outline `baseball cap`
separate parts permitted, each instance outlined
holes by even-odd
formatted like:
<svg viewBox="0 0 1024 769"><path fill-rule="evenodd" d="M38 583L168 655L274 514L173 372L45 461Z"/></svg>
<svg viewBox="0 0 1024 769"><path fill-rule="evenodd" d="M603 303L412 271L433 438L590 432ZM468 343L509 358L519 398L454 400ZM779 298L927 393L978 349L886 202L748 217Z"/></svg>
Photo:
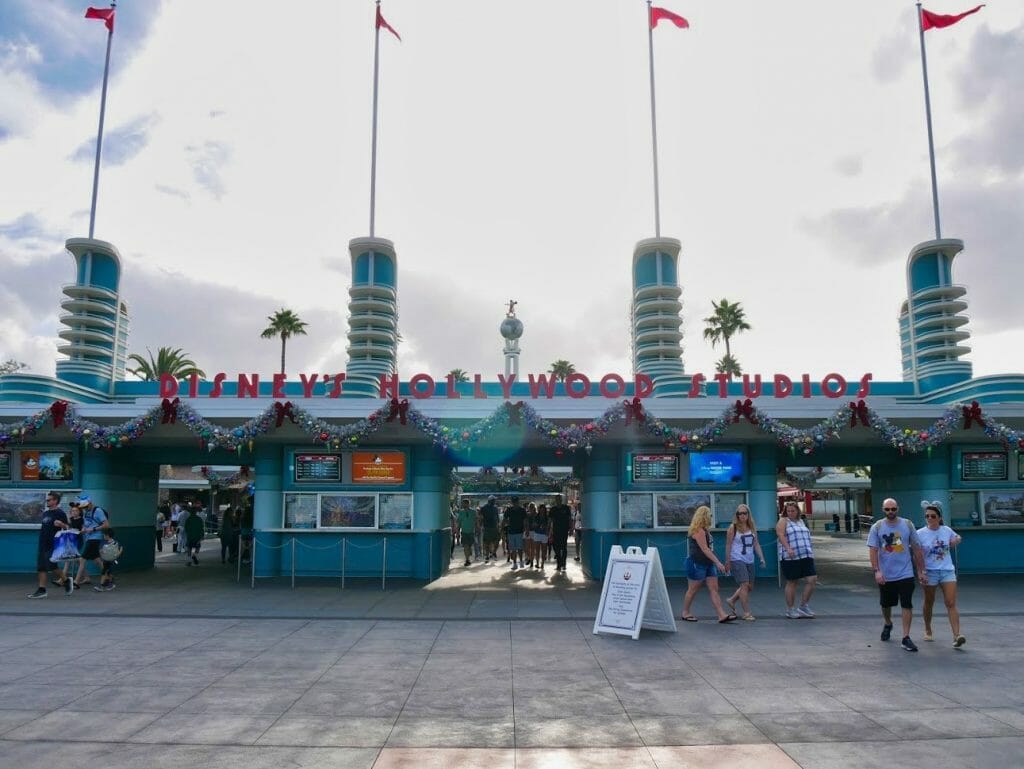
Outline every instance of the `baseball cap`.
<svg viewBox="0 0 1024 769"><path fill-rule="evenodd" d="M77 504L82 505L87 505L91 503L91 499L90 499L89 495L82 493L77 500Z"/></svg>

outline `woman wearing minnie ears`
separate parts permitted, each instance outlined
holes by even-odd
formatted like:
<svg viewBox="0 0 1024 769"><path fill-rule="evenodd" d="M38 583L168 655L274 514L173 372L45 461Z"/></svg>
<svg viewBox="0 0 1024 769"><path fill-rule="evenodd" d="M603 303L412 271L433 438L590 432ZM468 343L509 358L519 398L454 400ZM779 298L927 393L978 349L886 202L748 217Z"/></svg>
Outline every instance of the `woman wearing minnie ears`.
<svg viewBox="0 0 1024 769"><path fill-rule="evenodd" d="M940 502L924 500L921 504L925 514L926 525L916 532L924 554L924 559L928 580L924 587L925 596L923 610L925 629L924 641L934 641L931 622L937 587L941 588L954 640L952 645L959 650L966 642L966 638L961 634L959 613L956 605L957 593L957 584L955 568L949 550L962 541L962 537L943 523Z"/></svg>

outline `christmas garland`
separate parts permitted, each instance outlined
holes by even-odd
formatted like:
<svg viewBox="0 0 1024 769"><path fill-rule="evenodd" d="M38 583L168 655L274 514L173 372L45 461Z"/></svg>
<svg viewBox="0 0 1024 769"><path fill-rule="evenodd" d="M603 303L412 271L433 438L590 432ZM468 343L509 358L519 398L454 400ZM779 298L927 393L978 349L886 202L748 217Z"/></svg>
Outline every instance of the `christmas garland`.
<svg viewBox="0 0 1024 769"><path fill-rule="evenodd" d="M422 414L405 400L394 399L364 418L345 425L331 424L290 402L275 402L259 415L233 428L212 424L191 407L175 397L122 424L105 426L79 417L73 405L61 400L19 422L0 425L0 448L35 435L50 422L55 430L63 427L86 448L109 450L130 444L154 428L169 424L182 424L198 439L201 449L251 452L256 438L282 427L286 419L319 443L337 449L355 446L390 422L415 428L443 451L467 451L500 429L533 432L554 449L556 456L582 449L589 453L595 442L621 421L661 440L667 448L695 452L721 440L731 426L743 419L793 453L807 455L849 430L865 426L902 454L917 454L944 443L957 428L970 429L975 422L989 438L1017 451L1024 448L1024 433L985 417L977 401L951 407L931 425L923 429L899 428L867 406L864 400L852 402L812 427L797 429L762 412L748 398L728 407L720 416L693 430L674 427L647 412L638 398L614 404L599 417L583 424L558 425L542 417L527 402L504 402L491 415L468 426L451 426Z"/></svg>

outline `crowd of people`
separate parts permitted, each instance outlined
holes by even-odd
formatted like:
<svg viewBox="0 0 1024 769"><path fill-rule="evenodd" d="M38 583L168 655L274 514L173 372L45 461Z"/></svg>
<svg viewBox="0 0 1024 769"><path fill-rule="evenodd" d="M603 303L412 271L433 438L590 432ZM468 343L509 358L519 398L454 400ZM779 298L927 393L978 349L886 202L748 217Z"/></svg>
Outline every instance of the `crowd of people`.
<svg viewBox="0 0 1024 769"><path fill-rule="evenodd" d="M548 560L554 560L556 573L565 571L568 557L568 537L573 534L575 541L575 560L579 560L582 519L579 505L566 504L561 495L555 495L551 504L530 502L523 505L517 495L510 496L509 505L500 511L495 495L490 495L484 504L474 508L469 497L464 496L459 506L452 510L452 552L461 543L465 557L464 566L469 567L482 556L484 563L497 563L499 545L511 570L528 569L544 570Z"/></svg>
<svg viewBox="0 0 1024 769"><path fill-rule="evenodd" d="M155 525L155 543L157 552L162 552L164 540L170 540L173 552L183 554L185 566L199 566L199 554L207 535L216 533L220 544L220 560L222 564L235 563L241 554L243 564L249 562L250 544L252 540L252 513L250 508L226 506L219 520L216 511L207 511L200 502L174 503L160 507L157 511Z"/></svg>
<svg viewBox="0 0 1024 769"><path fill-rule="evenodd" d="M941 589L955 649L966 645L966 637L962 634L957 599L957 576L951 552L963 539L943 521L940 501L922 501L926 525L917 529L909 519L900 516L897 500L887 497L883 503L884 516L870 526L867 542L871 567L878 590L883 624L879 639L888 643L894 628L892 609L899 604L901 611L901 647L911 653L919 650L912 638L913 596L919 582L924 592L923 618L925 642L934 642L933 612L936 595ZM754 585L754 557L766 566L750 507L740 504L726 532L726 562L721 561L714 552L711 509L703 505L696 510L688 531L686 566L688 586L684 598L682 619L691 623L699 620L692 612L693 601L702 588L706 588L719 623L731 623L740 617L734 612L737 601L742 606L742 620L754 621L748 600ZM813 619L816 615L809 605L818 581L810 532L796 502L786 502L775 526L779 552L779 566L784 583L785 617L789 619ZM724 609L719 592L718 577L730 574L738 587L725 602L730 611Z"/></svg>

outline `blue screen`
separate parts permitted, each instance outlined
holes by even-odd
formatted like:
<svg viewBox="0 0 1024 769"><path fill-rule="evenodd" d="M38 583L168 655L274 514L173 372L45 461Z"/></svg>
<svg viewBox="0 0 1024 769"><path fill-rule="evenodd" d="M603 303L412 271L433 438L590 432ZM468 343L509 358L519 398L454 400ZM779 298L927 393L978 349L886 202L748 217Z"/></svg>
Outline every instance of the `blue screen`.
<svg viewBox="0 0 1024 769"><path fill-rule="evenodd" d="M707 451L703 452L690 452L689 459L690 483L698 483L733 484L741 482L743 478L743 456L741 451Z"/></svg>

